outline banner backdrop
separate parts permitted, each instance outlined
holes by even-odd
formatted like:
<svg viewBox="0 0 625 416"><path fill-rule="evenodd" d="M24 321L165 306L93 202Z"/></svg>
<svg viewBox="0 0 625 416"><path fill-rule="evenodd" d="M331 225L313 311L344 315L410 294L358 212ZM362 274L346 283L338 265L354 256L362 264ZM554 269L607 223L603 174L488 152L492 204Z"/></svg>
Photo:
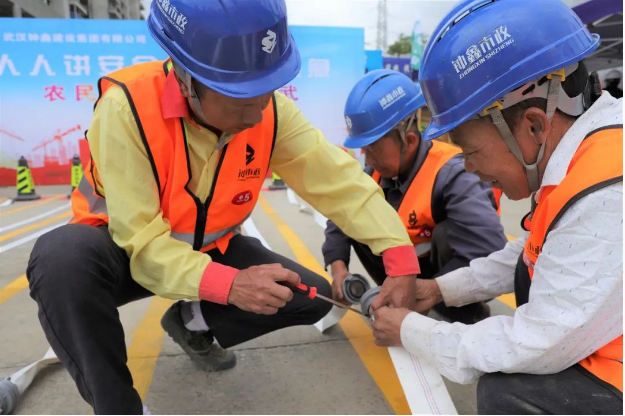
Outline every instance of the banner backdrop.
<svg viewBox="0 0 625 416"><path fill-rule="evenodd" d="M409 77L412 77L412 69L410 63L412 58L402 57L392 57L384 56L383 59L383 64L385 69L389 69L397 71L403 73Z"/></svg>
<svg viewBox="0 0 625 416"><path fill-rule="evenodd" d="M366 72L368 72L379 69L383 69L383 56L381 50L366 50Z"/></svg>
<svg viewBox="0 0 625 416"><path fill-rule="evenodd" d="M151 38L143 21L52 19L22 19L0 18L0 186L15 185L15 172L18 160L22 155L28 159L36 184L70 184L70 159L81 151L83 160L87 149L79 146L79 140L84 138L98 94L97 79L127 65L166 58L165 54ZM347 95L354 83L363 75L365 66L364 29L351 28L300 27L291 27L302 57L302 70L293 82L279 90L292 99L317 128L321 129L329 140L337 144L342 143L346 132L342 112Z"/></svg>

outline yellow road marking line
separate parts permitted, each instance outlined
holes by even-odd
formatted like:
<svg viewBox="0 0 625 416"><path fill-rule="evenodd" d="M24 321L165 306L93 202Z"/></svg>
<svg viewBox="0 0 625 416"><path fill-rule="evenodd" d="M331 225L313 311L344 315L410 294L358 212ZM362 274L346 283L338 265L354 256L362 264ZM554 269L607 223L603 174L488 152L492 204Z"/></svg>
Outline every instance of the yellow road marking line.
<svg viewBox="0 0 625 416"><path fill-rule="evenodd" d="M128 349L128 366L132 374L135 388L139 394L143 402L145 402L153 377L156 363L161 351L164 332L160 324L160 320L167 309L173 304L172 300L156 297L152 301L141 322L136 329L136 332Z"/></svg>
<svg viewBox="0 0 625 416"><path fill-rule="evenodd" d="M28 282L25 273L16 279L11 282L7 285L1 288L0 289L0 304L1 304L7 301L22 290L28 287Z"/></svg>
<svg viewBox="0 0 625 416"><path fill-rule="evenodd" d="M511 294L506 294L498 296L496 299L513 309L516 309L516 298L514 293L509 293Z"/></svg>
<svg viewBox="0 0 625 416"><path fill-rule="evenodd" d="M66 212L56 216L40 222L35 223L0 236L0 242L5 241L19 235L24 233L44 226L70 216L72 214L71 211Z"/></svg>
<svg viewBox="0 0 625 416"><path fill-rule="evenodd" d="M30 203L26 205L18 207L8 211L0 213L0 217L4 216L18 212L28 209L43 205L60 199L64 195L54 195L50 197L34 203Z"/></svg>
<svg viewBox="0 0 625 416"><path fill-rule="evenodd" d="M369 326L357 315L349 313L338 323L347 337L371 376L376 383L396 414L411 414L410 409L405 397L400 383L387 350L376 346ZM266 214L270 217L293 252L297 260L301 265L330 280L326 272L303 242L297 235L272 208L262 195L259 198L259 203Z"/></svg>

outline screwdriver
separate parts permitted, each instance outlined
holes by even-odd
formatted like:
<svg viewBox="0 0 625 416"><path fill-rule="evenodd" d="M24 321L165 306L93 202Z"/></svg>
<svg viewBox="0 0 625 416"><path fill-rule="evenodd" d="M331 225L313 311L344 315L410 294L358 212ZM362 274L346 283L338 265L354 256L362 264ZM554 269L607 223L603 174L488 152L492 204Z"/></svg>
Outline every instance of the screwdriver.
<svg viewBox="0 0 625 416"><path fill-rule="evenodd" d="M360 311L354 308L345 305L332 299L322 295L318 293L317 288L311 286L307 286L302 283L295 285L288 283L286 284L293 289L297 289L293 292L305 295L310 299L318 298L324 301L332 304L340 308L355 312L363 316L368 317L367 315Z"/></svg>

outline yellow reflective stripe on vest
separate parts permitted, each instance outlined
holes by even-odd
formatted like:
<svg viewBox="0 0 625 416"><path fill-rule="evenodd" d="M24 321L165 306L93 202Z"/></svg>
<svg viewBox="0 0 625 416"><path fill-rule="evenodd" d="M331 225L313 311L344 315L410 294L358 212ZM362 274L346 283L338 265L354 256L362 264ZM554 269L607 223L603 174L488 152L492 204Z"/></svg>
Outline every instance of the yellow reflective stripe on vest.
<svg viewBox="0 0 625 416"><path fill-rule="evenodd" d="M105 199L96 195L93 187L89 181L83 175L78 187L78 191L87 201L89 205L89 212L93 214L104 214L108 216L108 213ZM228 233L236 231L251 214L251 212L242 222L222 230L211 233L204 234L202 245L203 248L215 242L220 238L228 234ZM192 246L194 245L195 233L182 233L172 232L171 237L179 241L184 242Z"/></svg>
<svg viewBox="0 0 625 416"><path fill-rule="evenodd" d="M415 246L415 250L418 257L420 257L426 254L428 254L431 250L432 243L430 242L426 242L424 243L420 243Z"/></svg>
<svg viewBox="0 0 625 416"><path fill-rule="evenodd" d="M242 226L243 222L248 219L251 214L244 218L246 219L242 222L222 230L216 232L204 234L202 245L202 248L214 243L220 238L226 235L231 232L235 232L236 235L236 230ZM194 233L184 233L172 232L171 235L176 240L190 244L192 246L194 245L195 235Z"/></svg>

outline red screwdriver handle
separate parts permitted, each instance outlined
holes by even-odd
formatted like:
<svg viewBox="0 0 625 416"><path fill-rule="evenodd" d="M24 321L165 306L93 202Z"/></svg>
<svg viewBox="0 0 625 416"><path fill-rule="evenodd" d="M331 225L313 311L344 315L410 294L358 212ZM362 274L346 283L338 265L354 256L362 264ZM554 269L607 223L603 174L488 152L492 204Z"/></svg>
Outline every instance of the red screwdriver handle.
<svg viewBox="0 0 625 416"><path fill-rule="evenodd" d="M294 288L298 289L303 292L302 294L306 295L308 298L313 299L316 297L317 293L317 288L315 287L309 287L301 283L296 285L293 285L289 283L289 286L296 287Z"/></svg>

